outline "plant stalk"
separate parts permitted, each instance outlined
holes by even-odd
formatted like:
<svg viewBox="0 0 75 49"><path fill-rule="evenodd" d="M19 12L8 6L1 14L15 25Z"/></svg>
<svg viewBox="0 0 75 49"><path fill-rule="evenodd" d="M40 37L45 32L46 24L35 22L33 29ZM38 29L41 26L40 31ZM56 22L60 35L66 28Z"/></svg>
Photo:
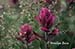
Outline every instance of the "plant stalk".
<svg viewBox="0 0 75 49"><path fill-rule="evenodd" d="M46 42L45 45L45 49L49 49L47 42L48 42L48 34L49 33L45 32L45 38Z"/></svg>

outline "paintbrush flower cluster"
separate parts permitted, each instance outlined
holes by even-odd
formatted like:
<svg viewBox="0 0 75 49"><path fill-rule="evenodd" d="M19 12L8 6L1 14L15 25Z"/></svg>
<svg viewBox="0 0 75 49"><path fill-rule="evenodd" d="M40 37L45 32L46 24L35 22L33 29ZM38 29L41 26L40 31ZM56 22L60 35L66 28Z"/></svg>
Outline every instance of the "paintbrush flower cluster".
<svg viewBox="0 0 75 49"><path fill-rule="evenodd" d="M50 30L50 29L54 24L56 17L53 13L52 11L45 7L42 7L40 11L38 16L35 16L35 18L39 24L40 25L40 29L45 32L49 33L49 35L58 35L59 33L59 29L58 28L54 28L51 33ZM23 42L26 41L29 43L30 43L36 39L40 39L38 38L45 40L46 40L43 36L36 33L35 32L32 28L32 26L28 24L25 24L20 27L20 32L18 33L19 37L17 39Z"/></svg>

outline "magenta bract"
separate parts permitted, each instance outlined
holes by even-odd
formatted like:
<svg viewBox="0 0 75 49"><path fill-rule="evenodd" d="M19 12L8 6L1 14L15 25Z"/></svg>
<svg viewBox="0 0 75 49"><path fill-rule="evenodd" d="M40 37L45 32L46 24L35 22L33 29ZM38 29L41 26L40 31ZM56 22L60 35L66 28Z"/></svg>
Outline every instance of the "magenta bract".
<svg viewBox="0 0 75 49"><path fill-rule="evenodd" d="M41 27L41 31L42 30L45 32L50 32L49 29L48 29L45 27Z"/></svg>
<svg viewBox="0 0 75 49"><path fill-rule="evenodd" d="M29 24L25 24L20 27L20 32L17 34L19 34L19 38L17 38L21 41L25 40L29 43L36 39L36 37L32 32L32 28Z"/></svg>
<svg viewBox="0 0 75 49"><path fill-rule="evenodd" d="M59 29L57 28L55 28L52 32L51 34L55 35L59 35Z"/></svg>
<svg viewBox="0 0 75 49"><path fill-rule="evenodd" d="M20 27L20 31L23 32L31 33L32 32L32 28L29 24L25 24Z"/></svg>
<svg viewBox="0 0 75 49"><path fill-rule="evenodd" d="M49 8L43 7L40 11L39 15L35 17L37 21L38 21L40 25L46 29L46 28L49 29L54 23L56 16L52 13L53 12L48 9Z"/></svg>

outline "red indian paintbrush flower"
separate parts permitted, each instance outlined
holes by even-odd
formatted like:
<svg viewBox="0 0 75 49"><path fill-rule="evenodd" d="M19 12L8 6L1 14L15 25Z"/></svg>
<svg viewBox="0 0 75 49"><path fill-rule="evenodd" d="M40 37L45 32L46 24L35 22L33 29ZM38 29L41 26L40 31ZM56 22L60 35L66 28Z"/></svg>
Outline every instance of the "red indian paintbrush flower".
<svg viewBox="0 0 75 49"><path fill-rule="evenodd" d="M37 40L40 36L40 38L43 37L39 35L33 31L32 27L28 24L25 24L20 27L20 32L18 33L19 37L17 39L23 42L23 41L27 41L29 43L35 40L36 38Z"/></svg>
<svg viewBox="0 0 75 49"><path fill-rule="evenodd" d="M36 36L33 34L32 29L32 28L29 24L25 24L20 27L20 32L18 33L20 37L18 39L21 41L25 40L29 43L36 39Z"/></svg>
<svg viewBox="0 0 75 49"><path fill-rule="evenodd" d="M41 30L46 31L44 32L49 32L49 28L53 25L56 17L54 17L56 16L52 13L53 12L48 9L49 8L43 7L40 11L39 15L35 17L36 19L42 27L41 26Z"/></svg>

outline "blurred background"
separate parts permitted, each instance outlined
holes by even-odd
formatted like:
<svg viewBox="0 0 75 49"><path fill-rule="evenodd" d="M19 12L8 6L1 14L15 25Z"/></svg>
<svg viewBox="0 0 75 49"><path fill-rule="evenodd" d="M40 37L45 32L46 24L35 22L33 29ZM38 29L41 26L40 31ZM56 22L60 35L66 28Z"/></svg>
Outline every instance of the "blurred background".
<svg viewBox="0 0 75 49"><path fill-rule="evenodd" d="M22 43L16 39L17 33L18 35L20 25L27 23L31 24L32 25L34 30L40 34L41 34L41 31L39 31L39 27L37 26L39 26L37 22L36 22L34 18L37 14L38 16L39 11L41 7L48 6L48 8L52 10L57 17L57 19L55 25L59 24L58 25L58 26L60 29L61 34L58 36L54 37L55 39L53 40L58 41L63 41L71 43L68 45L50 45L50 48L53 49L71 49L75 47L75 1L70 2L65 0L51 0L52 2L50 4L44 5L47 4L42 1L44 0L14 0L16 1L8 0L0 0L0 49L25 49L25 44ZM41 41L36 40L31 44L29 45L31 45L30 48L31 49L40 49L41 46L42 48L43 49L44 49L43 41L39 42Z"/></svg>

